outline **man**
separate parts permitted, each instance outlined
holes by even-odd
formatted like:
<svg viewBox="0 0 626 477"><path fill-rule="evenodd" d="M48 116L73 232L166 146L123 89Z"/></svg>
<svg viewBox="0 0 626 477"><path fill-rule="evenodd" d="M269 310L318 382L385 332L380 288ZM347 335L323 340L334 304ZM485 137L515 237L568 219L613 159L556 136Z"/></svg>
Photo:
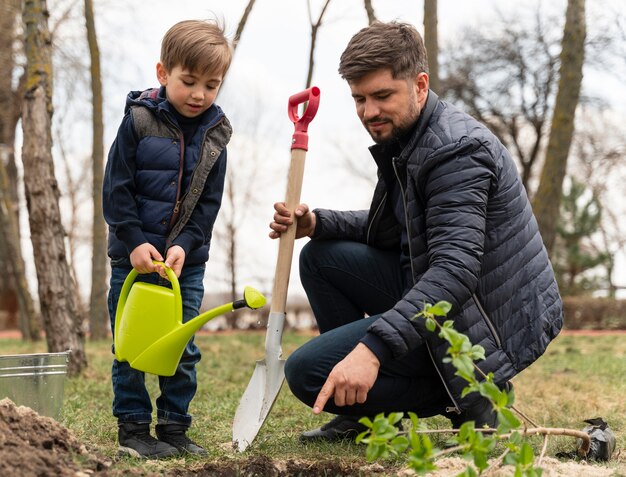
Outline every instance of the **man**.
<svg viewBox="0 0 626 477"><path fill-rule="evenodd" d="M491 404L476 393L460 398L466 383L454 374L455 369L442 361L449 345L424 327L424 320L411 320L426 304L445 300L453 305L448 317L454 320L455 328L486 349L486 359L477 364L485 373L494 372L494 382L504 389L510 379L537 359L562 327L562 306L555 278L524 188L508 151L487 128L428 90L427 56L421 37L412 25L395 22L373 24L354 35L341 57L339 71L350 87L358 116L376 144L369 149L378 167L378 182L369 211L310 210L304 203L296 207L297 237L309 236L312 240L303 248L300 258L301 279L322 334L292 353L284 369L291 391L317 414L324 410L339 415L323 427L301 434L301 440L350 438L365 429L357 419L383 412L412 411L422 418L443 413L457 427L471 419L477 427L498 425ZM270 237L277 239L292 221L283 203L277 203Z"/></svg>

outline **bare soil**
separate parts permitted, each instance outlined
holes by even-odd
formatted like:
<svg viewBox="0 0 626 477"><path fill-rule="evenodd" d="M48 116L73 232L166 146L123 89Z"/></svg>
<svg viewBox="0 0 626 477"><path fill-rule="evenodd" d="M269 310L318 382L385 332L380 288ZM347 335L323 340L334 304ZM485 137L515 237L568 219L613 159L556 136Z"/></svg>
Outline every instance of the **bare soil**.
<svg viewBox="0 0 626 477"><path fill-rule="evenodd" d="M162 472L154 473L149 470L151 466L138 466L136 471L116 470L114 464L76 439L70 431L52 418L41 416L29 408L16 405L7 398L0 401L0 476L41 477L89 477L95 475L99 477L143 476L162 475ZM415 475L412 471L386 467L379 463L358 465L342 463L331 459L313 462L289 460L285 461L274 461L264 456L251 456L244 460L231 460L227 458L212 462L197 463L171 471L167 475L175 477L280 477L296 476L305 477L365 476L388 475L395 472L400 476ZM545 457L542 465L545 477L571 477L576 476L595 477L626 476L625 458L618 456L617 463L607 466L594 465L583 462L564 462ZM428 475L432 477L446 477L456 475L464 469L467 462L458 456L437 461L439 470ZM512 470L504 468L491 475L498 477L512 475Z"/></svg>

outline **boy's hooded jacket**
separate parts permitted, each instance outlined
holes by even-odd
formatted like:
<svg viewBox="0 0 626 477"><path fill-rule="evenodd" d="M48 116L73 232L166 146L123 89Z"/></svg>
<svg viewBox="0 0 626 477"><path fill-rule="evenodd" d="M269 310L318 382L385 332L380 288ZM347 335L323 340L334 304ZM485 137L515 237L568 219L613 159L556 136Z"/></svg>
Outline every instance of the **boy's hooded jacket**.
<svg viewBox="0 0 626 477"><path fill-rule="evenodd" d="M180 245L186 253L185 265L192 265L207 262L212 230L221 204L226 170L226 146L231 137L232 129L222 110L214 104L198 118L198 126L190 142L186 145L171 104L165 99L165 92L163 88L129 92L126 103L125 115L109 154L103 186L103 209L105 219L109 226L109 238L108 253L114 263L127 259L134 248L146 242L152 244L163 256L171 245Z"/></svg>
<svg viewBox="0 0 626 477"><path fill-rule="evenodd" d="M494 382L502 385L542 355L551 340L558 334L563 322L562 305L555 277L524 187L508 151L486 127L453 106L440 100L431 90L409 142L397 157L391 157L381 145L372 146L371 151L379 167L379 179L370 210L350 211L315 210L317 221L314 239L345 239L363 242L379 248L400 250L409 259L412 282L403 298L371 325L363 341L380 359L399 358L422 343L426 345L457 410L469 407L478 394L472 393L462 400L460 394L467 383L456 375L453 367L442 362L450 345L425 328L424 319L413 319L425 304L445 300L453 305L447 319L454 320L454 328L468 336L471 342L485 347L485 360L476 363L485 373L494 372ZM406 219L400 225L395 217L390 193L395 187L399 187Z"/></svg>

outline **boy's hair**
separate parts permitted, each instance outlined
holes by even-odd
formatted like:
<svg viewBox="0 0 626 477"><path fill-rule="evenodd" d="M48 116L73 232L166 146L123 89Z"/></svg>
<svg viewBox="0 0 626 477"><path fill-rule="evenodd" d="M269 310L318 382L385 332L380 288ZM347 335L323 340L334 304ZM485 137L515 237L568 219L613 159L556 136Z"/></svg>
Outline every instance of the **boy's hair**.
<svg viewBox="0 0 626 477"><path fill-rule="evenodd" d="M384 23L378 21L362 29L353 36L342 54L340 59L339 72L343 79L350 81L357 80L371 72L383 68L391 69L393 79L405 79L413 77L422 72L428 73L428 64L427 53L422 39L418 31L409 23L395 22Z"/></svg>
<svg viewBox="0 0 626 477"><path fill-rule="evenodd" d="M174 25L168 30L162 40L160 61L166 70L171 72L174 67L178 66L191 72L197 72L201 74L209 74L216 73L224 75L227 71L231 63L233 52L231 44L226 37L224 27L215 20L202 21L198 20L185 20Z"/></svg>

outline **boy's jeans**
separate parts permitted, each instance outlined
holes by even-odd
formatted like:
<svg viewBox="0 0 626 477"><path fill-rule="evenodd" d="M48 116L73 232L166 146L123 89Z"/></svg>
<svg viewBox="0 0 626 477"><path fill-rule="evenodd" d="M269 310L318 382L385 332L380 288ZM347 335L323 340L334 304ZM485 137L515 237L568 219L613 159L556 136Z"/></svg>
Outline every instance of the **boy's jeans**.
<svg viewBox="0 0 626 477"><path fill-rule="evenodd" d="M195 366L201 357L192 337L186 347L174 377L159 377L160 396L156 399L157 417L160 422L165 421L190 426L192 418L188 413L189 405L196 392L197 386ZM114 358L112 368L112 382L114 395L113 404L113 415L118 418L118 423L131 422L150 423L152 416L152 403L145 385L145 376L143 372L131 368L127 362L119 362ZM198 315L204 292L203 280L205 269L205 264L184 267L179 279L183 308L183 323ZM112 269L108 301L111 329L115 330L115 312L123 283L130 270L127 261L119 266L112 263ZM168 280L162 279L157 273L138 275L136 280L165 285L169 284Z"/></svg>

